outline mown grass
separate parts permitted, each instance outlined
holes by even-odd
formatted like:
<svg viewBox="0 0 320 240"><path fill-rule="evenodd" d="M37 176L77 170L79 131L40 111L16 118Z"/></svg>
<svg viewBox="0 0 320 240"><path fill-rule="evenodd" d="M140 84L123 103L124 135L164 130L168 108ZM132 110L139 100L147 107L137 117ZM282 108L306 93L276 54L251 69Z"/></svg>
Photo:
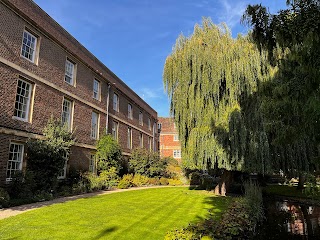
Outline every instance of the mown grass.
<svg viewBox="0 0 320 240"><path fill-rule="evenodd" d="M153 239L163 239L167 231L173 229L187 226L189 222L196 222L207 217L209 208L218 219L231 201L229 198L215 196L211 193L179 187L167 188L147 189L136 191L121 192L107 195L103 195L85 199L81 199L64 203L52 205L5 219L0 221L0 233L1 239Z"/></svg>

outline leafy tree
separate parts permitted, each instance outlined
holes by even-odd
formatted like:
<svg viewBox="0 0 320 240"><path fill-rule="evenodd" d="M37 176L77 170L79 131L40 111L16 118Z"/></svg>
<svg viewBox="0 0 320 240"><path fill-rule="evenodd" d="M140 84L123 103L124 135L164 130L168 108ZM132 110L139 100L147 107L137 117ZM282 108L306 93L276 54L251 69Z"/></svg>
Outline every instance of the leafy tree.
<svg viewBox="0 0 320 240"><path fill-rule="evenodd" d="M69 131L67 127L62 125L58 120L51 118L48 123L43 132L45 138L42 140L34 140L30 139L27 143L27 152L28 156L27 165L26 171L33 176L33 180L35 185L33 190L42 190L47 191L54 190L57 182L57 177L64 167L65 163L68 159L70 152L70 148L74 143L73 134Z"/></svg>
<svg viewBox="0 0 320 240"><path fill-rule="evenodd" d="M158 153L152 152L149 151L143 148L138 148L133 151L130 159L129 162L130 169L136 174L140 174L148 177L165 176L166 176L166 169L168 164L167 159L161 159Z"/></svg>
<svg viewBox="0 0 320 240"><path fill-rule="evenodd" d="M265 173L270 171L269 145L259 109L260 98L258 92L260 85L268 81L273 70L267 60L267 54L263 51L259 52L258 48L251 42L249 37L238 36L235 40L226 25L219 26L215 25L208 19L203 19L202 26L196 25L193 33L190 37L180 36L177 41L172 53L166 58L163 77L164 85L171 101L171 111L178 126L183 152L183 160L185 167L193 169L224 169L223 181L218 187L218 192L224 194L229 181L231 177L229 173L233 170Z"/></svg>
<svg viewBox="0 0 320 240"><path fill-rule="evenodd" d="M97 143L97 154L96 154L98 162L97 163L99 172L106 170L108 170L112 167L115 167L117 173L119 174L120 171L123 167L124 162L123 159L120 145L118 143L110 134L101 137Z"/></svg>
<svg viewBox="0 0 320 240"><path fill-rule="evenodd" d="M267 128L269 141L271 145L274 169L281 169L285 172L295 174L300 172L300 180L304 180L303 172L312 172L320 167L319 157L320 125L320 97L319 93L320 81L320 73L319 69L320 59L320 50L319 46L320 36L320 0L295 0L287 1L288 9L282 10L274 15L269 13L266 8L260 5L248 6L242 20L252 26L252 33L253 39L261 51L265 49L269 54L269 61L277 68L277 72L264 88L263 97L261 108L265 117L265 124ZM300 188L304 182L300 181Z"/></svg>

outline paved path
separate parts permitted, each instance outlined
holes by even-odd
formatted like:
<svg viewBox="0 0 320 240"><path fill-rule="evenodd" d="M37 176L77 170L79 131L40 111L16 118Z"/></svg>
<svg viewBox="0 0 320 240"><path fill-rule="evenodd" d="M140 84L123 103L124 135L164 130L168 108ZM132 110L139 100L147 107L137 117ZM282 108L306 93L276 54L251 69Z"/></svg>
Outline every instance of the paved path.
<svg viewBox="0 0 320 240"><path fill-rule="evenodd" d="M33 203L4 209L0 209L0 219L2 219L17 215L22 213L46 206L52 205L58 203L62 203L82 198L89 198L95 196L107 194L110 194L118 192L131 191L144 189L151 188L172 187L175 187L173 186L153 186L149 187L137 187L126 189L119 189L108 191L101 191L92 193L88 193L79 195L72 196L59 198L48 201L40 202ZM185 187L187 186L183 186L181 187Z"/></svg>

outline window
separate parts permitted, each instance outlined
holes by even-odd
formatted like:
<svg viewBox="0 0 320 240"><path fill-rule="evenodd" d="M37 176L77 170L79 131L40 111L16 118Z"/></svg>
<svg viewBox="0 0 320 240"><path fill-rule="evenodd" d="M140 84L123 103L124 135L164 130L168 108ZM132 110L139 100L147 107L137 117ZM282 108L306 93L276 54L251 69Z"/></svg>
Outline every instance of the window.
<svg viewBox="0 0 320 240"><path fill-rule="evenodd" d="M35 62L36 49L37 45L37 37L36 37L29 32L25 30L23 33L23 38L22 42L21 55L22 56L32 62Z"/></svg>
<svg viewBox="0 0 320 240"><path fill-rule="evenodd" d="M173 157L176 158L181 158L181 150L173 150Z"/></svg>
<svg viewBox="0 0 320 240"><path fill-rule="evenodd" d="M130 128L128 128L127 135L127 148L131 149L132 147L132 129Z"/></svg>
<svg viewBox="0 0 320 240"><path fill-rule="evenodd" d="M112 135L115 140L118 140L118 122L113 121L112 124Z"/></svg>
<svg viewBox="0 0 320 240"><path fill-rule="evenodd" d="M9 155L9 159L7 165L6 181L11 181L15 173L22 170L22 166L24 150L24 145L22 144L14 143L10 143Z"/></svg>
<svg viewBox="0 0 320 240"><path fill-rule="evenodd" d="M162 127L162 123L158 123L158 132L161 132Z"/></svg>
<svg viewBox="0 0 320 240"><path fill-rule="evenodd" d="M178 134L175 134L174 137L174 141L179 141L179 137Z"/></svg>
<svg viewBox="0 0 320 240"><path fill-rule="evenodd" d="M75 63L72 62L68 59L66 59L65 68L65 82L66 82L71 85L74 85L75 67Z"/></svg>
<svg viewBox="0 0 320 240"><path fill-rule="evenodd" d="M148 128L151 132L151 121L149 117L148 120Z"/></svg>
<svg viewBox="0 0 320 240"><path fill-rule="evenodd" d="M99 114L95 112L92 112L91 128L91 138L96 139L98 139L98 126Z"/></svg>
<svg viewBox="0 0 320 240"><path fill-rule="evenodd" d="M96 173L96 155L92 154L90 155L89 166L89 172Z"/></svg>
<svg viewBox="0 0 320 240"><path fill-rule="evenodd" d="M149 137L148 141L149 147L150 152L152 149L152 139L153 138Z"/></svg>
<svg viewBox="0 0 320 240"><path fill-rule="evenodd" d="M142 149L143 147L143 135L140 131L139 140L139 144Z"/></svg>
<svg viewBox="0 0 320 240"><path fill-rule="evenodd" d="M14 116L18 118L18 119L25 120L27 121L29 117L29 113L30 107L31 97L32 85L29 83L20 79L19 78L18 83L16 96L15 105Z"/></svg>
<svg viewBox="0 0 320 240"><path fill-rule="evenodd" d="M132 105L130 104L128 104L128 117L129 119L133 119L133 112Z"/></svg>
<svg viewBox="0 0 320 240"><path fill-rule="evenodd" d="M115 93L114 92L113 99L113 110L117 111L118 113L119 111L119 98L117 94Z"/></svg>
<svg viewBox="0 0 320 240"><path fill-rule="evenodd" d="M63 156L64 156L65 160L65 163L63 169L61 169L61 171L59 173L57 178L60 179L64 179L66 178L67 166L68 158L68 154L66 151Z"/></svg>
<svg viewBox="0 0 320 240"><path fill-rule="evenodd" d="M139 115L139 125L143 126L143 114L140 110Z"/></svg>
<svg viewBox="0 0 320 240"><path fill-rule="evenodd" d="M94 79L93 84L93 98L97 100L100 100L100 82L98 80Z"/></svg>
<svg viewBox="0 0 320 240"><path fill-rule="evenodd" d="M72 113L72 101L69 100L64 98L63 102L62 115L62 123L67 125L67 126L70 131L71 127Z"/></svg>

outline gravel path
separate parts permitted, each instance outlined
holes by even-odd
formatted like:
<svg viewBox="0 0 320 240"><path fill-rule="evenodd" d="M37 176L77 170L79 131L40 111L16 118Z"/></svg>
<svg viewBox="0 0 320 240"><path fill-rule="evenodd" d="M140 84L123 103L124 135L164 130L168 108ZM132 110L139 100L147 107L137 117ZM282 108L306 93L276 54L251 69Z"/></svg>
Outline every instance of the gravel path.
<svg viewBox="0 0 320 240"><path fill-rule="evenodd" d="M72 196L59 198L48 201L40 202L33 203L14 207L10 208L0 209L0 220L3 219L20 214L24 212L30 211L39 208L46 206L52 205L58 203L62 203L82 198L89 198L95 196L107 194L110 194L118 192L131 191L144 189L151 188L174 187L172 186L153 186L149 187L137 187L126 189L119 189L108 191L101 191L92 193L88 193L79 195ZM181 186L184 187L186 186Z"/></svg>

